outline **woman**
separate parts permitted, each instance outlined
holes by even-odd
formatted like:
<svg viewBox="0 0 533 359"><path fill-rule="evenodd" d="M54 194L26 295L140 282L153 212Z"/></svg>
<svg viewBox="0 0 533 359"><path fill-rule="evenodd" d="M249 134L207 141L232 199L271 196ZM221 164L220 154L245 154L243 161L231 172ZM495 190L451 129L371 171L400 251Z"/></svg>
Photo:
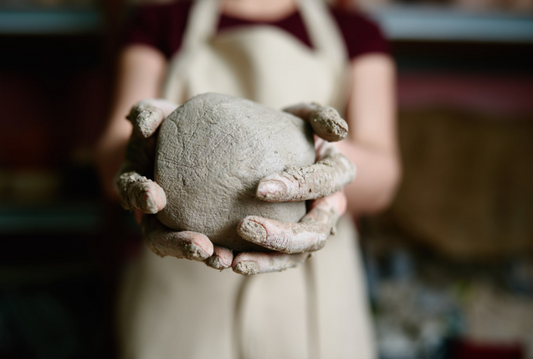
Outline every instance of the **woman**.
<svg viewBox="0 0 533 359"><path fill-rule="evenodd" d="M125 146L131 133L131 125L122 118L134 103L142 99L162 97L178 104L198 93L210 91L242 96L278 108L304 101L314 101L343 110L350 126L349 138L337 146L357 167L357 179L345 188L350 213L356 215L378 211L390 202L399 177L399 168L395 137L393 82L394 74L393 63L381 45L346 46L346 30L354 20L365 32L360 37L369 36L380 43L374 27L361 17L328 11L321 2L284 0L197 0L147 9L143 19L133 31L143 34L130 41L121 54L117 94L109 128L99 145L102 172L112 194L111 179L122 161ZM219 273L197 263L167 257L162 260L147 250L133 267L122 297L121 314L122 349L124 357L225 358L372 358L374 354L360 267L354 246L356 233L346 217L339 221L337 235L330 237L327 246L300 266L283 272L243 277L229 271ZM342 213L343 195L330 196L327 205ZM168 113L172 108L161 102L162 113ZM273 269L285 269L282 265Z"/></svg>

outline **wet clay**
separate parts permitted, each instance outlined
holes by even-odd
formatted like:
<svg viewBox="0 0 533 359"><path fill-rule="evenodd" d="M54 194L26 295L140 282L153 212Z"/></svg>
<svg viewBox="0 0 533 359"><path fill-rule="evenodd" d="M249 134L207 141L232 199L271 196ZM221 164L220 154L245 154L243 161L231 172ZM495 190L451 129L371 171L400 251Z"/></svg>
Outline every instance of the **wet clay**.
<svg viewBox="0 0 533 359"><path fill-rule="evenodd" d="M246 216L253 215L285 222L298 222L306 213L305 202L270 203L256 198L257 185L262 178L295 167L311 165L316 160L312 132L309 125L294 115L266 107L251 101L223 95L210 93L196 96L181 106L163 121L158 135L154 179L166 193L167 205L156 216L165 226L178 231L192 231L205 234L213 243L238 251L266 250L261 247L241 239L237 233L237 225Z"/></svg>

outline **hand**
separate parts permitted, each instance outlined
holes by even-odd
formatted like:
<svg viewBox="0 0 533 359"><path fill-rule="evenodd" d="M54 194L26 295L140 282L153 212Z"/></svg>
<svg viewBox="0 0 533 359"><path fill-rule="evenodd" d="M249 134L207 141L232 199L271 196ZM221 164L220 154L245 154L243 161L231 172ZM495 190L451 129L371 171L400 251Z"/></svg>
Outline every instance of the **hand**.
<svg viewBox="0 0 533 359"><path fill-rule="evenodd" d="M155 214L164 208L166 204L166 197L162 188L150 179L146 177L153 173L156 139L154 135L157 131L161 122L178 106L168 101L156 99L149 99L137 103L126 117L133 125L133 132L127 146L125 159L118 173L115 177L115 183L118 190L122 206L128 210L139 210L144 213Z"/></svg>
<svg viewBox="0 0 533 359"><path fill-rule="evenodd" d="M156 134L161 122L178 106L167 101L150 99L139 102L132 108L127 118L133 125L133 133L129 141L124 162L115 179L122 205L125 209L134 211L136 220L140 223L144 236L150 248L160 256L170 255L179 258L185 258L193 260L204 261L210 266L217 269L223 269L231 266L233 256L232 252L228 249L214 245L205 235L193 232L177 232L166 227L160 223L155 215L166 206L166 196L162 188L148 177L153 171L155 155Z"/></svg>
<svg viewBox="0 0 533 359"><path fill-rule="evenodd" d="M268 176L259 182L256 197L266 201L297 201L315 199L312 203L310 210L299 223L284 223L255 216L248 216L239 223L238 233L244 239L276 252L239 253L231 264L235 272L247 275L285 270L303 263L312 253L324 247L330 234L334 233L337 220L346 211L346 196L341 192L343 187L355 178L355 168L347 158L332 144L319 138L315 141L317 152L317 162L311 166L300 168L290 168L285 172ZM312 123L311 124L316 134L330 141L342 140L347 134L348 126L334 109L313 104L301 104L284 110Z"/></svg>
<svg viewBox="0 0 533 359"><path fill-rule="evenodd" d="M242 220L238 227L238 233L242 238L275 251L271 252L240 253L234 259L232 265L234 271L241 274L246 275L280 271L297 266L302 263L316 251L324 247L330 234L334 234L336 221L346 211L346 198L342 192L337 192L329 196L312 202L310 211L305 215L299 223L284 223L256 216L249 216Z"/></svg>
<svg viewBox="0 0 533 359"><path fill-rule="evenodd" d="M238 232L241 237L277 252L252 252L240 253L234 258L231 250L215 245L203 234L188 231L177 232L164 226L152 215L144 215L141 224L147 243L154 252L162 256L170 255L179 258L203 261L212 268L221 269L232 267L235 272L246 275L283 270L298 265L307 259L312 252L322 248L340 216L345 212L346 199L340 190L355 177L355 167L330 143L316 139L317 161L314 165L301 168L291 168L282 173L266 177L259 183L257 197L267 201L298 201L321 198L311 204L311 211L298 223L283 223L255 216L248 216L239 223ZM134 134L129 144L125 163L118 176L117 182L124 207L131 210L138 209L148 214L155 214L166 205L166 197L161 187L141 174L153 169L155 141L154 136L161 122L173 110L172 106L166 106L166 111L160 108L153 99L135 105L128 118L134 125ZM311 122L316 133L331 140L340 140L347 134L347 126L335 110L312 104L303 104L285 110Z"/></svg>

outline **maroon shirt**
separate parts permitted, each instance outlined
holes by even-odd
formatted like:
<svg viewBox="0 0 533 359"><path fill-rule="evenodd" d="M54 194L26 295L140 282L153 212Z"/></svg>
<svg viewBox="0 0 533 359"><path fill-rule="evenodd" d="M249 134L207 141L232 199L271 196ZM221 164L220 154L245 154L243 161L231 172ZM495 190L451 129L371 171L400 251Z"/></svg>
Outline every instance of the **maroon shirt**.
<svg viewBox="0 0 533 359"><path fill-rule="evenodd" d="M142 44L154 47L160 50L167 58L171 58L180 49L192 1L178 1L167 4L155 4L138 7L134 12L125 30L124 45L137 44ZM330 11L340 30L350 59L369 53L389 53L388 44L378 26L373 22L360 14L353 12L347 12L332 8ZM242 26L251 26L257 24L274 26L286 31L296 37L306 45L313 48L303 20L299 12L295 12L278 21L261 22L246 20L225 15L221 16L216 30L220 32L226 29Z"/></svg>

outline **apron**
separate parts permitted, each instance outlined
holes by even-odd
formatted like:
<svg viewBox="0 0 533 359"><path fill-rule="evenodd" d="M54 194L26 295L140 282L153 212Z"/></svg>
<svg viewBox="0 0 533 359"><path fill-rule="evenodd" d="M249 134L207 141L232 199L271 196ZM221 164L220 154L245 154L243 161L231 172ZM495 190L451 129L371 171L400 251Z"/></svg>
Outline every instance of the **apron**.
<svg viewBox="0 0 533 359"><path fill-rule="evenodd" d="M339 222L336 235L331 236L326 247L318 252L303 265L283 272L244 277L227 270L219 272L200 263L171 257L159 258L145 246L141 257L128 268L119 300L119 342L122 358L248 359L353 358L363 359L375 357L361 264L356 247L357 234L350 219L343 217ZM343 79L346 63L343 44L325 5L318 1L302 0L299 7L315 49L309 49L290 34L272 27L254 25L246 28L228 30L214 36L220 11L218 0L196 0L192 7L181 51L171 61L163 91L165 99L180 103L197 94L208 92L217 92L248 98L275 108L311 101L343 108L345 103Z"/></svg>

